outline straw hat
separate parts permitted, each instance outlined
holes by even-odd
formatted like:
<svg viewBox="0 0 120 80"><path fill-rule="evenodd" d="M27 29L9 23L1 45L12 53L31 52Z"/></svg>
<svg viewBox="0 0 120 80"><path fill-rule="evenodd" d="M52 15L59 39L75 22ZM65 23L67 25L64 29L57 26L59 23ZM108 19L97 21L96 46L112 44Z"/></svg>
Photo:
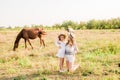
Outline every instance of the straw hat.
<svg viewBox="0 0 120 80"><path fill-rule="evenodd" d="M75 31L71 28L68 28L67 31L69 32L73 32Z"/></svg>

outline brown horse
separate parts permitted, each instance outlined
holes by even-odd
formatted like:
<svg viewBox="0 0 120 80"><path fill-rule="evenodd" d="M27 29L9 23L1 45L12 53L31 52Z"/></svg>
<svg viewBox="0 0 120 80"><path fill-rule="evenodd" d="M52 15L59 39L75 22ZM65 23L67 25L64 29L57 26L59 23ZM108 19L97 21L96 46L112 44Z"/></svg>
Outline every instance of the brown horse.
<svg viewBox="0 0 120 80"><path fill-rule="evenodd" d="M45 44L43 38L42 40L42 35L46 35L46 32L41 28L34 28L30 29L22 29L19 34L18 34L14 43L14 47L13 50L15 51L17 47L18 49L19 42L21 38L23 38L25 42L25 48L27 48L26 41L28 41L28 42L32 48L33 50L33 45L32 47L31 43L29 39L37 39L35 38L39 37L41 46L43 45L45 48Z"/></svg>

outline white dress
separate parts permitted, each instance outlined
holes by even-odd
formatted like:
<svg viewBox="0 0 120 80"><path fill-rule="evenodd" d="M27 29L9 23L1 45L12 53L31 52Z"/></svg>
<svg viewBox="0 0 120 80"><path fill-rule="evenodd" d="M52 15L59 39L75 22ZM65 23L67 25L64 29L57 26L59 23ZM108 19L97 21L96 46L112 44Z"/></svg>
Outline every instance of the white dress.
<svg viewBox="0 0 120 80"><path fill-rule="evenodd" d="M60 58L64 58L65 56L65 48L66 42L63 42L58 40L58 42L57 40L55 44L58 46L60 46L60 47L56 55L56 56Z"/></svg>

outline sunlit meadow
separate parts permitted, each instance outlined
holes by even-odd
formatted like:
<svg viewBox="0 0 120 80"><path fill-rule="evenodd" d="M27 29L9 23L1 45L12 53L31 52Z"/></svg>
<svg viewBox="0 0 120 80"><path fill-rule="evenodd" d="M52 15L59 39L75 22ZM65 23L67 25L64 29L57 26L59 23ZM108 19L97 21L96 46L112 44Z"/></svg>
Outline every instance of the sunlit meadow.
<svg viewBox="0 0 120 80"><path fill-rule="evenodd" d="M14 52L12 50L15 39L20 30L11 30L7 29L9 30L0 30L0 80L120 80L120 34L120 30L79 30L75 31L77 44L79 51L76 55L76 59L75 63L80 65L80 66L75 72L71 73L67 72L61 73L58 72L59 67L58 66L58 59L56 55L58 49L55 45L54 42L56 41L58 34L66 32L63 30L46 30L48 34L44 36L45 44L46 42L46 47L44 48L45 47L40 48L39 42L39 38L35 39L36 40L31 40L31 42L34 47L33 51L27 42L29 48L25 49L24 46L24 41L22 38L19 44L19 48ZM63 68L66 68L65 64Z"/></svg>

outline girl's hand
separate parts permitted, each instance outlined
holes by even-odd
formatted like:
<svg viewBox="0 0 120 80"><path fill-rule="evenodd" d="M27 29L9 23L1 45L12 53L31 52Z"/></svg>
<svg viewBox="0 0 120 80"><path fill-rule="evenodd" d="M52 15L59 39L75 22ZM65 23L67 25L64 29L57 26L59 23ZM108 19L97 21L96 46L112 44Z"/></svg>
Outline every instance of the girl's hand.
<svg viewBox="0 0 120 80"><path fill-rule="evenodd" d="M80 50L75 50L75 53L78 53L79 51Z"/></svg>
<svg viewBox="0 0 120 80"><path fill-rule="evenodd" d="M75 49L74 52L77 53L79 52Z"/></svg>
<svg viewBox="0 0 120 80"><path fill-rule="evenodd" d="M61 46L58 47L61 48Z"/></svg>

